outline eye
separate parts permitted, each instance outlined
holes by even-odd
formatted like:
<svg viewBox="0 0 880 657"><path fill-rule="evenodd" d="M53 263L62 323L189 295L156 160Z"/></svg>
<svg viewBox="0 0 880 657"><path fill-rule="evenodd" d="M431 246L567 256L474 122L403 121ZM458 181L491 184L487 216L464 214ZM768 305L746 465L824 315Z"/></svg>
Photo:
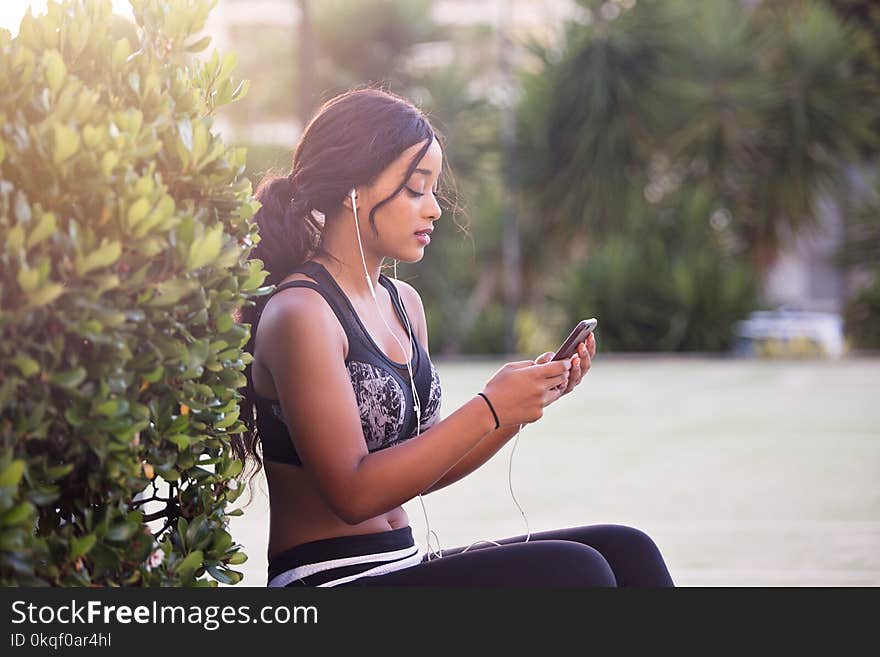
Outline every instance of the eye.
<svg viewBox="0 0 880 657"><path fill-rule="evenodd" d="M404 186L406 190L410 196L415 198L424 196L424 193L421 193L416 191L412 189L408 186Z"/></svg>

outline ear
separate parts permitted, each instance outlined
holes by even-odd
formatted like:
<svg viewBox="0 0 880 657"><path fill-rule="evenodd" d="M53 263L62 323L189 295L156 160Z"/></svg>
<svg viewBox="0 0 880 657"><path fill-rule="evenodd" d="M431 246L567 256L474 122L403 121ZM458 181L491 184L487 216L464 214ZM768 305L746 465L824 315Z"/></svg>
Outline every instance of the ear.
<svg viewBox="0 0 880 657"><path fill-rule="evenodd" d="M347 209L352 210L352 191L356 200L358 198L357 189L352 189L346 194L343 200L343 204Z"/></svg>

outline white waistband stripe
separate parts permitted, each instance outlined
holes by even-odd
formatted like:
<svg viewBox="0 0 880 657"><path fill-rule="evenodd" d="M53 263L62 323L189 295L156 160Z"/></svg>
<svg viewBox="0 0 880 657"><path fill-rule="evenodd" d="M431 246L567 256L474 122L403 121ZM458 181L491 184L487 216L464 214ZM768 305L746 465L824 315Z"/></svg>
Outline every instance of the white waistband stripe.
<svg viewBox="0 0 880 657"><path fill-rule="evenodd" d="M389 572L412 565L421 561L424 551L415 544L406 548L387 552L360 555L330 560L299 566L283 572L272 578L268 583L267 587L283 587L292 582L328 570L362 563L383 562L394 562L382 564L365 572L323 584L322 586L330 586L347 582L378 570L375 574Z"/></svg>

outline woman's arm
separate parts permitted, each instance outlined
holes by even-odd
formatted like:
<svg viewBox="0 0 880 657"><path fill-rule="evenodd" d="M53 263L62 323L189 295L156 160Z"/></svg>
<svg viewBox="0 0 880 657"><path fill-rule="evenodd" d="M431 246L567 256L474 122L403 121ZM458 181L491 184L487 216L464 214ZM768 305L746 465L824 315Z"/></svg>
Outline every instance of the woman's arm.
<svg viewBox="0 0 880 657"><path fill-rule="evenodd" d="M519 426L503 427L493 430L489 433L457 463L429 488L422 493L424 494L434 492L459 480L470 474L487 462L512 438L521 430Z"/></svg>
<svg viewBox="0 0 880 657"><path fill-rule="evenodd" d="M472 450L429 489L425 493L434 492L459 480L476 470L485 463L501 449L520 430L521 426L499 428L491 432ZM595 336L591 334L584 342L578 345L577 354L571 358L572 368L563 395L571 392L581 381L591 367L591 360L596 350ZM546 352L537 358L535 363L547 363L554 356L553 352Z"/></svg>
<svg viewBox="0 0 880 657"><path fill-rule="evenodd" d="M503 427L491 431L473 448L424 493L433 492L456 482L475 471L488 461L511 439L518 433L521 427L517 426ZM427 325L423 305L417 291L411 286L401 281L395 281L410 315L417 317L414 330L427 353L428 347ZM568 393L577 386L590 367L590 358L595 352L595 337L590 335L587 342L578 346L578 355L572 358L572 368L564 394ZM547 363L553 356L553 352L546 352L536 359L535 363Z"/></svg>
<svg viewBox="0 0 880 657"><path fill-rule="evenodd" d="M475 397L418 437L387 449L369 453L364 439L357 403L344 360L345 336L333 312L315 291L302 288L280 292L266 307L258 327L260 359L270 371L285 417L294 429L293 441L305 468L312 475L323 498L339 517L353 525L395 508L430 487L485 438L494 426L494 418L483 400ZM559 394L551 388L567 379L567 371L560 364L534 365L530 360L506 365L490 382L509 423L531 422L541 416L544 406Z"/></svg>
<svg viewBox="0 0 880 657"><path fill-rule="evenodd" d="M504 427L492 430L473 448L435 483L422 493L434 492L459 480L478 469L495 455L519 430L519 425L512 427ZM429 349L426 318L423 304L417 291L411 285L399 280L394 280L409 315L414 318L414 331L427 354Z"/></svg>

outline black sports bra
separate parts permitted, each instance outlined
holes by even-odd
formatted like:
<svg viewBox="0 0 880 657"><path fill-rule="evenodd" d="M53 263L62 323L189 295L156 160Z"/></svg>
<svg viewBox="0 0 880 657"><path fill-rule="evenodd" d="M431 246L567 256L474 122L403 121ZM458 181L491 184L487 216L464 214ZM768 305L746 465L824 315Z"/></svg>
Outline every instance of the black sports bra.
<svg viewBox="0 0 880 657"><path fill-rule="evenodd" d="M345 331L349 347L345 361L358 405L363 433L369 453L380 450L416 436L416 417L408 372L405 364L393 361L377 346L362 323L349 299L327 270L320 263L309 261L295 271L314 279L292 281L279 285L272 294L291 288L303 287L315 290L327 301ZM294 446L295 428L286 423L279 401L255 395L258 432L266 460L299 465L303 465ZM415 339L415 346L411 368L422 411L419 432L423 432L438 420L441 401L441 388L438 374L419 341ZM404 326L408 319L396 287L386 276L380 274L379 281L389 292L396 312Z"/></svg>

